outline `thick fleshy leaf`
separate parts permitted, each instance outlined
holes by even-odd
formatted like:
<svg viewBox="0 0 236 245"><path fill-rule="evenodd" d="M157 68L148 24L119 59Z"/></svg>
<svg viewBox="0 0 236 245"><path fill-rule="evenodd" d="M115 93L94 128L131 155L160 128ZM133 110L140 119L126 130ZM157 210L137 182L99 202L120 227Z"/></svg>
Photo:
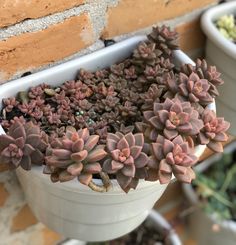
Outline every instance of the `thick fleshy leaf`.
<svg viewBox="0 0 236 245"><path fill-rule="evenodd" d="M147 175L148 175L145 179L145 180L150 181L157 181L159 179L159 175L157 170L155 169L150 169L147 171Z"/></svg>
<svg viewBox="0 0 236 245"><path fill-rule="evenodd" d="M212 151L217 152L223 152L223 147L221 143L219 142L214 141L210 141L207 145L207 147L211 149Z"/></svg>
<svg viewBox="0 0 236 245"><path fill-rule="evenodd" d="M111 168L114 172L114 169L116 171L122 169L124 166L125 165L117 161L112 160L111 163Z"/></svg>
<svg viewBox="0 0 236 245"><path fill-rule="evenodd" d="M171 165L175 164L175 159L174 161L173 153L171 152L169 152L166 157L166 162Z"/></svg>
<svg viewBox="0 0 236 245"><path fill-rule="evenodd" d="M22 137L20 137L15 140L15 144L20 148L22 149L24 147L25 143L25 139Z"/></svg>
<svg viewBox="0 0 236 245"><path fill-rule="evenodd" d="M129 156L125 161L124 163L127 165L133 165L134 164L134 160L132 156Z"/></svg>
<svg viewBox="0 0 236 245"><path fill-rule="evenodd" d="M87 186L89 185L89 184L92 180L92 174L89 174L85 173L87 174L82 174L78 176L78 181L83 184Z"/></svg>
<svg viewBox="0 0 236 245"><path fill-rule="evenodd" d="M16 138L23 137L25 140L26 136L26 133L24 128L23 125L21 125L17 127L13 130L12 134L9 134L16 139Z"/></svg>
<svg viewBox="0 0 236 245"><path fill-rule="evenodd" d="M97 135L93 135L89 137L85 144L84 149L88 151L88 152L92 150L97 144L99 139L99 136Z"/></svg>
<svg viewBox="0 0 236 245"><path fill-rule="evenodd" d="M29 156L24 156L21 160L20 165L23 169L28 171L29 170L31 169L31 160Z"/></svg>
<svg viewBox="0 0 236 245"><path fill-rule="evenodd" d="M40 134L40 129L39 127L35 125L30 121L31 122L26 123L25 128L25 132L26 130L27 135L34 134Z"/></svg>
<svg viewBox="0 0 236 245"><path fill-rule="evenodd" d="M72 149L73 141L72 141L68 139L63 139L62 142L63 148L69 150L71 150ZM62 148L60 146L57 147Z"/></svg>
<svg viewBox="0 0 236 245"><path fill-rule="evenodd" d="M186 133L186 134L192 131L193 128L192 125L188 122L182 125L179 125L178 127L178 131L182 133Z"/></svg>
<svg viewBox="0 0 236 245"><path fill-rule="evenodd" d="M107 140L106 144L107 148L110 152L116 149L117 149L116 145L117 147L117 142L111 139L107 139Z"/></svg>
<svg viewBox="0 0 236 245"><path fill-rule="evenodd" d="M100 164L97 162L93 163L85 164L83 169L85 170L83 171L91 174L95 174L100 173L102 169Z"/></svg>
<svg viewBox="0 0 236 245"><path fill-rule="evenodd" d="M137 159L135 159L135 164L136 168L141 168L147 165L149 159L148 156L144 153L142 151Z"/></svg>
<svg viewBox="0 0 236 245"><path fill-rule="evenodd" d="M82 138L78 139L77 141L72 144L72 152L74 152L74 153L82 151L83 149L85 150L87 149L84 149L84 141Z"/></svg>
<svg viewBox="0 0 236 245"><path fill-rule="evenodd" d="M76 177L72 175L65 170L63 171L59 174L59 181L62 182L66 182L74 179Z"/></svg>
<svg viewBox="0 0 236 245"><path fill-rule="evenodd" d="M37 148L41 141L41 139L40 135L33 134L29 135L26 139L26 142L24 143L32 145L34 148Z"/></svg>
<svg viewBox="0 0 236 245"><path fill-rule="evenodd" d="M163 145L163 151L164 155L166 155L170 152L172 152L174 148L174 144L169 140L165 139Z"/></svg>
<svg viewBox="0 0 236 245"><path fill-rule="evenodd" d="M88 128L85 128L80 130L79 129L78 134L80 137L81 138L86 142L89 137L89 132Z"/></svg>
<svg viewBox="0 0 236 245"><path fill-rule="evenodd" d="M121 171L125 176L132 177L132 179L135 175L135 167L132 163L131 165L125 165L121 170Z"/></svg>
<svg viewBox="0 0 236 245"><path fill-rule="evenodd" d="M214 139L216 141L222 142L226 142L228 139L228 138L227 134L223 132L218 132L220 133L217 133Z"/></svg>
<svg viewBox="0 0 236 245"><path fill-rule="evenodd" d="M135 174L135 178L142 179L146 179L148 176L148 169L146 168L136 168Z"/></svg>
<svg viewBox="0 0 236 245"><path fill-rule="evenodd" d="M58 159L65 160L70 159L70 158L72 154L72 152L68 150L62 149L53 149L52 152L52 154L58 158Z"/></svg>
<svg viewBox="0 0 236 245"><path fill-rule="evenodd" d="M112 133L108 133L107 137L107 141L110 140L114 140L112 141L118 142L120 139L121 138L117 135Z"/></svg>
<svg viewBox="0 0 236 245"><path fill-rule="evenodd" d="M166 110L162 110L158 112L158 117L161 123L164 124L165 124L165 123L169 116L169 112Z"/></svg>
<svg viewBox="0 0 236 245"><path fill-rule="evenodd" d="M158 134L157 130L153 129L149 132L149 135L147 137L148 138L152 141L154 141L155 142L158 136ZM146 132L145 131L145 136L146 136Z"/></svg>
<svg viewBox="0 0 236 245"><path fill-rule="evenodd" d="M80 162L78 163L77 163L70 165L67 169L68 173L69 173L74 176L78 176L81 172L83 168L83 164Z"/></svg>
<svg viewBox="0 0 236 245"><path fill-rule="evenodd" d="M175 138L178 134L178 131L176 130L170 130L164 129L164 134L167 139L171 140Z"/></svg>
<svg viewBox="0 0 236 245"><path fill-rule="evenodd" d="M91 163L100 161L101 160L107 155L107 152L105 150L101 149L96 149L96 147L93 151L89 152L89 153L87 157L86 161Z"/></svg>
<svg viewBox="0 0 236 245"><path fill-rule="evenodd" d="M153 116L155 117L151 117L148 121L152 126L158 130L162 130L164 126L163 125L160 121L158 116Z"/></svg>
<svg viewBox="0 0 236 245"><path fill-rule="evenodd" d="M24 155L29 156L36 150L31 146L32 145L26 144L24 147L23 151Z"/></svg>
<svg viewBox="0 0 236 245"><path fill-rule="evenodd" d="M70 159L66 160L58 160L56 157L52 156L47 156L46 158L45 156L45 161L48 165L53 166L60 168L64 168L73 163L73 160Z"/></svg>
<svg viewBox="0 0 236 245"><path fill-rule="evenodd" d="M130 153L134 160L139 156L142 150L142 147L140 146L132 146L130 149Z"/></svg>
<svg viewBox="0 0 236 245"><path fill-rule="evenodd" d="M163 148L161 144L159 143L152 143L152 148L154 155L155 156L157 160L161 161L164 157L163 152Z"/></svg>
<svg viewBox="0 0 236 245"><path fill-rule="evenodd" d="M30 155L31 159L31 163L36 165L40 165L41 166L44 162L44 154L40 151L37 149Z"/></svg>
<svg viewBox="0 0 236 245"><path fill-rule="evenodd" d="M133 134L131 133L129 133L125 135L125 138L129 145L129 147L131 147L135 145L135 139Z"/></svg>
<svg viewBox="0 0 236 245"><path fill-rule="evenodd" d="M132 179L132 177L128 177L122 174L123 173L119 171L116 176L118 184L119 184L122 189L124 189L131 183Z"/></svg>
<svg viewBox="0 0 236 245"><path fill-rule="evenodd" d="M10 136L6 134L2 134L1 136L0 134L0 152L9 145L16 142L15 141L11 136Z"/></svg>
<svg viewBox="0 0 236 245"><path fill-rule="evenodd" d="M209 139L207 138L203 132L200 132L198 135L198 139L200 143L200 144L205 145L209 143Z"/></svg>
<svg viewBox="0 0 236 245"><path fill-rule="evenodd" d="M124 137L121 139L120 140L117 144L117 149L121 150L125 148L129 148L129 145L126 139Z"/></svg>
<svg viewBox="0 0 236 245"><path fill-rule="evenodd" d="M143 115L146 121L150 121L148 120L154 116L154 115L153 111L146 111L142 113L144 114Z"/></svg>
<svg viewBox="0 0 236 245"><path fill-rule="evenodd" d="M77 162L80 162L87 158L88 154L89 153L85 150L82 150L82 151L75 153L71 154L71 159Z"/></svg>
<svg viewBox="0 0 236 245"><path fill-rule="evenodd" d="M144 135L141 133L136 133L134 136L135 140L135 144L136 146L140 146L143 147L144 143Z"/></svg>
<svg viewBox="0 0 236 245"><path fill-rule="evenodd" d="M194 171L190 168L186 168L186 172L183 174L174 173L175 177L180 181L184 183L189 183L187 184L191 183L192 180L195 179L196 176L195 175Z"/></svg>

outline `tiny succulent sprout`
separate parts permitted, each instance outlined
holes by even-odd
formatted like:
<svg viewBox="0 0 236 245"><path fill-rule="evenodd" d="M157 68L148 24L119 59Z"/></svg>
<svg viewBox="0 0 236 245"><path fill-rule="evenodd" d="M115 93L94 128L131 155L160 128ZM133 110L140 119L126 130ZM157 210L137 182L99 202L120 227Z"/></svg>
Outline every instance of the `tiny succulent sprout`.
<svg viewBox="0 0 236 245"><path fill-rule="evenodd" d="M216 152L222 152L223 148L221 142L226 142L228 139L226 132L230 126L230 123L226 121L222 118L216 117L216 116L215 112L209 109L205 109L202 115L202 118L204 126L198 135L198 140L200 144L202 144L206 145L212 150Z"/></svg>
<svg viewBox="0 0 236 245"><path fill-rule="evenodd" d="M30 122L23 124L19 121L15 121L11 126L7 134L0 135L0 158L3 163L8 163L10 168L16 168L20 166L26 170L30 170L32 164L40 165L44 163L44 154L43 154L46 149L47 145L47 141L43 139L43 137L39 127Z"/></svg>
<svg viewBox="0 0 236 245"><path fill-rule="evenodd" d="M149 170L149 174L155 175L162 185L170 182L173 174L176 178L182 182L190 183L195 177L194 172L191 167L197 162L198 158L192 153L192 149L189 148L188 143L184 141L180 135L173 139L174 140L169 140L160 135L159 135L155 143L151 143L153 155L148 163Z"/></svg>
<svg viewBox="0 0 236 245"><path fill-rule="evenodd" d="M5 107L5 111L7 112L11 112L13 108L17 106L19 103L16 99L15 97L11 97L13 98L3 99L3 103Z"/></svg>
<svg viewBox="0 0 236 245"><path fill-rule="evenodd" d="M107 137L107 142L106 146L109 153L108 156L103 165L103 171L109 174L115 174L118 182L122 189L127 193L131 188L135 189L137 187L139 179L143 179L147 177L147 173L146 166L148 162L149 158L143 150L144 144L144 137L142 133L132 134L131 132L125 135L119 132L115 134L109 133Z"/></svg>
<svg viewBox="0 0 236 245"><path fill-rule="evenodd" d="M198 134L203 126L202 122L199 118L199 113L193 108L189 102L182 102L177 99L170 100L168 97L163 103L154 103L153 110L151 111L144 111L143 115L145 119L149 126L146 130L145 135L148 133L149 138L151 141L155 141L158 134L163 134L167 139L171 140L175 138L176 136L181 135L189 136Z"/></svg>
<svg viewBox="0 0 236 245"><path fill-rule="evenodd" d="M60 173L58 177L58 181L64 182L65 181L70 180L76 177L78 178L79 182L92 188L96 185L92 182L93 174L100 174L102 170L99 161L105 158L107 154L102 145L97 145L99 139L99 135L90 135L88 129L86 128L77 131L72 127L67 127L66 133L64 137L54 139L54 142L52 148L48 150L48 156L46 156L46 164L56 170L61 169Z"/></svg>

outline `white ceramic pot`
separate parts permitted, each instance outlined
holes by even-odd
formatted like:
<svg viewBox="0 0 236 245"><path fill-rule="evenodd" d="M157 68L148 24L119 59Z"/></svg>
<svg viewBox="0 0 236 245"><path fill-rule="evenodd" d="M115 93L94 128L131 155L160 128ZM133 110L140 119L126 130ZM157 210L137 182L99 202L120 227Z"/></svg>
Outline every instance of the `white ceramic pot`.
<svg viewBox="0 0 236 245"><path fill-rule="evenodd" d="M164 235L165 237L165 243L169 245L182 245L182 244L179 237L175 231L168 222L165 218L156 211L153 209L152 209L149 214L147 218L147 221L150 221L154 229L159 233ZM81 241L78 240L70 239L63 242L62 241L61 245L85 245L89 243ZM167 232L167 236L166 234Z"/></svg>
<svg viewBox="0 0 236 245"><path fill-rule="evenodd" d="M218 18L226 14L234 14L236 17L236 1L232 1L232 2L221 4L206 11L202 17L201 21L201 25L203 30L207 37L206 52L206 60L211 64L216 65L217 69L222 73L222 77L225 82L224 85L219 87L219 91L221 96L217 98L216 102L217 108L217 112L219 116L224 116L227 120L231 122L231 126L229 130L229 134L236 135L236 101L235 97L236 91L236 44L228 40L219 32L214 23Z"/></svg>
<svg viewBox="0 0 236 245"><path fill-rule="evenodd" d="M217 221L211 216L207 214L201 209L197 208L192 214L188 216L189 226L188 225L192 238L200 245L223 245L221 244L230 245L236 245L236 222L226 220L221 222ZM200 204L198 197L193 189L192 185L183 184L182 186L186 197L189 203L194 206L199 206ZM196 167L196 171L197 170L201 172L204 171L213 164L221 158L221 154L216 154L204 161ZM225 148L223 152L227 153L231 152L236 149L236 141ZM216 223L219 228L215 232L213 228Z"/></svg>
<svg viewBox="0 0 236 245"><path fill-rule="evenodd" d="M167 187L167 185L162 185L158 182L153 182L141 181L137 189L126 194L121 190L116 181L113 181L113 189L106 193L96 193L80 183L76 180L64 183L51 183L49 176L42 174L42 167L34 167L28 172L18 168L17 174L26 196L29 205L38 219L52 229L62 234L67 237L87 241L101 241L114 239L131 231L143 222L151 209ZM13 96L19 91L25 90L32 86L36 86L44 82L55 86L67 81L75 78L80 68L82 68L93 71L109 66L128 57L140 41L146 40L144 36L138 36L116 44L80 58L74 60L34 74L5 84L1 86L0 95L0 101L4 98ZM179 50L175 52L175 58L176 66L185 63L190 63L194 64L191 59ZM195 152L198 157L203 153L205 146L199 145ZM210 108L215 110L215 104L211 103Z"/></svg>

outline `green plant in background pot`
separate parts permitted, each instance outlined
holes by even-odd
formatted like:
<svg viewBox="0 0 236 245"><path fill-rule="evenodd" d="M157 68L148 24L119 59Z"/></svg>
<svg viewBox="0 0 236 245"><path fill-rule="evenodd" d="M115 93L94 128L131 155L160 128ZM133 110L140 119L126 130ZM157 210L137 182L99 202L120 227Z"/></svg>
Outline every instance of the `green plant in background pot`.
<svg viewBox="0 0 236 245"><path fill-rule="evenodd" d="M224 243L228 245L235 244L236 234L236 157L236 144L235 142L226 148L225 153L218 157L218 160L214 160L214 156L199 165L205 166L207 165L206 170L197 174L197 178L193 181L192 186L184 186L185 193L192 204L201 209L190 216L191 231L193 232L195 238L199 244L205 244L209 243L218 245Z"/></svg>

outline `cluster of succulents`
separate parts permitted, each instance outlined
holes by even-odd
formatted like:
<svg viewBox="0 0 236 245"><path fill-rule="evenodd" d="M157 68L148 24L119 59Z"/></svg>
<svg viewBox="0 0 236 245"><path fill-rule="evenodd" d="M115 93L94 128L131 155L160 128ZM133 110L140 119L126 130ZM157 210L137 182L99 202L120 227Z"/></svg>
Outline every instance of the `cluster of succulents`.
<svg viewBox="0 0 236 245"><path fill-rule="evenodd" d="M216 22L216 26L219 30L222 35L226 38L236 43L236 19L234 15L232 14L228 14L230 15L224 15L219 18Z"/></svg>
<svg viewBox="0 0 236 245"><path fill-rule="evenodd" d="M208 107L219 94L216 87L223 84L220 74L215 67L207 65L206 60L197 60L196 66L186 64L177 69L174 64L174 50L178 49L176 32L167 27L154 27L152 33L147 36L147 40L139 44L130 57L122 62L112 65L108 68L92 72L81 69L75 80L67 81L60 86L54 87L44 84L33 87L26 91L20 91L16 97L4 99L0 117L0 122L7 134L1 135L0 146L1 160L7 162L12 167L20 166L27 170L34 164L44 164L44 174L50 174L52 182L62 182L77 179L81 183L96 191L108 191L111 185L111 179L115 178L122 189L126 192L137 187L139 180L169 182L173 175L179 180L185 182L191 182L195 175L191 167L198 161L194 155L194 147L199 144L203 144L215 151L222 151L221 143L228 139L226 132L230 124L222 118L218 118ZM99 184L96 178L103 180Z"/></svg>

